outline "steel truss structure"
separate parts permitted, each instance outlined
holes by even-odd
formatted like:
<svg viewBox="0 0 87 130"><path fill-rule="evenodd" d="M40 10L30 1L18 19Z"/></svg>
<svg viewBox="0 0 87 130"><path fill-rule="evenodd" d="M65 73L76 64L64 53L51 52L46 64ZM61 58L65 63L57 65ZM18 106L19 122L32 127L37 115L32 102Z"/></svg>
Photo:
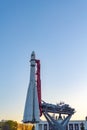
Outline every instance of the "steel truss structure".
<svg viewBox="0 0 87 130"><path fill-rule="evenodd" d="M61 103L56 105L47 103L45 102L43 102L42 105L42 112L48 122L52 129L53 130L65 130L70 119L73 114L74 114L75 110L72 108L67 104L62 103L61 105ZM49 113L58 114L59 114L59 117L59 118L57 118L52 117ZM67 115L63 120L62 118L61 116L62 114ZM60 118L59 120L60 117L62 119L60 122Z"/></svg>

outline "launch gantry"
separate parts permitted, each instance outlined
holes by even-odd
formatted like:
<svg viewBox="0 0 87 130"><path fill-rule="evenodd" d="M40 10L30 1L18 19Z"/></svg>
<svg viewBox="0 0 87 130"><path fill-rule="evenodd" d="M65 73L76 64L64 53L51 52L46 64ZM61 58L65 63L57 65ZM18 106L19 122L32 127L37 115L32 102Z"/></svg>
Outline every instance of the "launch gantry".
<svg viewBox="0 0 87 130"><path fill-rule="evenodd" d="M74 114L75 110L68 105L69 104L63 104L65 103L61 104L61 103L56 105L47 103L45 102L43 102L42 105L42 112L47 120L49 124L53 130L65 130L68 123L72 115ZM52 117L53 116L48 113L57 114L59 114L58 118L56 115L56 118ZM63 120L62 115L62 114L65 115L66 115L66 118L65 116Z"/></svg>

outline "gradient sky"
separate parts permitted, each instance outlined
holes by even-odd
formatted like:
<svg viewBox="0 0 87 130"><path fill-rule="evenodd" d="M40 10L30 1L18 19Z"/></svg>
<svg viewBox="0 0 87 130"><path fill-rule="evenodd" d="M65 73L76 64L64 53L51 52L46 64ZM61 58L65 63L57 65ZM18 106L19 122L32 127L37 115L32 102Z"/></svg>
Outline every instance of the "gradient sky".
<svg viewBox="0 0 87 130"><path fill-rule="evenodd" d="M52 103L58 103L62 101L74 108L75 108L76 112L71 119L85 119L85 116L87 116L87 56L87 0L25 0L27 1L21 0L0 0L0 120L5 119L10 119L14 120L21 121L23 116L24 106L29 82L30 66L29 62L31 53L34 49L37 59L41 59L41 70L42 92L42 99L47 102Z"/></svg>

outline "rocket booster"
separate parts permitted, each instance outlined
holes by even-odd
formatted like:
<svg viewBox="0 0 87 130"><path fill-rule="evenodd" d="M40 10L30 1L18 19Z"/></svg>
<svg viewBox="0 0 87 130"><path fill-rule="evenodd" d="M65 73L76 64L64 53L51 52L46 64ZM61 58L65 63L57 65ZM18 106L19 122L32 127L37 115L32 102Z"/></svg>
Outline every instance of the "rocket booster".
<svg viewBox="0 0 87 130"><path fill-rule="evenodd" d="M27 93L26 101L25 106L23 120L24 123L32 122L30 123L36 123L40 121L40 113L39 106L38 97L38 93L36 84L35 75L35 67L36 65L35 54L36 53L32 52L31 57L30 64L31 62L30 73L30 81Z"/></svg>

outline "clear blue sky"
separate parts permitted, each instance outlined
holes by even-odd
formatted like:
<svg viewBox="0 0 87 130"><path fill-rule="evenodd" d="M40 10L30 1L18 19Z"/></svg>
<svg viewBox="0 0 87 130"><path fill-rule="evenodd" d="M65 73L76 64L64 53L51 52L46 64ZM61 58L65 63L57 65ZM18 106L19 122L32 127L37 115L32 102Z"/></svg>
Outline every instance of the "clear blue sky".
<svg viewBox="0 0 87 130"><path fill-rule="evenodd" d="M87 116L87 101L86 103L87 95L87 0L25 0L27 1L21 0L0 0L0 119L11 119L21 121L22 119L27 90L29 82L30 66L29 62L31 53L34 50L36 53L36 57L41 60L41 69L42 91L42 99L47 102L52 103L57 103L63 101L76 109L76 113L72 119L85 119L85 116Z"/></svg>

